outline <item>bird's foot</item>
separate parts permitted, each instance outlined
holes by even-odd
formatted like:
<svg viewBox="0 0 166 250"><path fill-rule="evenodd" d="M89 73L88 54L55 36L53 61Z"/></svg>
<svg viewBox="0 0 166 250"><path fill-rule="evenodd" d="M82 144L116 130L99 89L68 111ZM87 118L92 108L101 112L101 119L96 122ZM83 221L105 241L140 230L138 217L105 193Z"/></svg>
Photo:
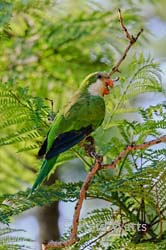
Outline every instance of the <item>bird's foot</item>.
<svg viewBox="0 0 166 250"><path fill-rule="evenodd" d="M100 161L102 164L103 160L103 156L98 154L95 152L90 152L90 156L96 160Z"/></svg>
<svg viewBox="0 0 166 250"><path fill-rule="evenodd" d="M94 157L95 153L96 155L95 146L95 141L93 137L91 136L89 136L85 138L84 145L83 144L86 154L87 152L87 155L91 156L89 157Z"/></svg>
<svg viewBox="0 0 166 250"><path fill-rule="evenodd" d="M104 158L100 155L96 153L95 146L95 141L93 137L91 136L89 136L85 138L83 146L84 146L85 151L87 154L89 156L95 159L96 160L100 161L102 164L103 159Z"/></svg>
<svg viewBox="0 0 166 250"><path fill-rule="evenodd" d="M104 158L100 155L96 153L95 145L95 141L93 137L92 136L88 136L88 138L87 136L84 142L84 147L85 151L87 154L88 155L94 159L100 161L102 164L103 159Z"/></svg>

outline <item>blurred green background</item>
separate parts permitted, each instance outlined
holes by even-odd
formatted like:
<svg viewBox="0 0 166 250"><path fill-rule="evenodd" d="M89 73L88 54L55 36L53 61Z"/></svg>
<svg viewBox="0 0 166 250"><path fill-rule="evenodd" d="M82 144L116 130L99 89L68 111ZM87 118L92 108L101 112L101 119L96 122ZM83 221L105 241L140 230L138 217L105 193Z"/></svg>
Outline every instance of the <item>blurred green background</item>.
<svg viewBox="0 0 166 250"><path fill-rule="evenodd" d="M14 85L29 88L29 95L52 99L53 101L53 110L54 114L58 111L61 106L68 100L77 89L80 83L88 73L99 71L109 71L123 52L127 42L120 28L117 9L120 8L124 14L124 18L125 22L132 34L136 34L141 26L145 29L144 34L135 46L122 66L121 81L128 74L128 70L127 66L134 55L141 51L148 57L150 55L160 62L163 73L163 82L165 82L166 64L166 17L165 12L166 6L166 2L163 0L156 1L118 0L113 1L109 0L65 0L57 1L41 0L37 1L27 0L19 0L9 1L0 1L0 77L2 84L7 82ZM47 132L50 123L49 118L45 120L47 125L40 128L41 132L37 137L35 142L36 147L33 151L19 152L21 148L28 146L29 141L22 143L8 145L0 148L0 193L14 193L19 190L25 190L26 187L30 187L35 178L36 172L40 166L40 162L36 158L36 154L39 146ZM36 208L15 219L13 223L15 227L27 229L27 235L39 242L46 238L49 240L54 239L59 235L59 229L55 230L58 220L61 234L70 225L72 217L72 212L73 204L66 204L60 202L58 211L57 204L40 209ZM67 163L57 172L60 179L67 181L83 180L86 174L82 164L78 159L71 162ZM138 106L147 106L151 103L155 103L164 97L160 94L154 94L134 97L128 104L128 108L133 105ZM84 212L94 207L99 207L103 205L98 201L89 201L85 203ZM13 126L6 129L1 128L0 133L0 137L3 137L9 133L13 133L17 127ZM51 101L45 100L44 105L48 105L48 115L52 115ZM40 249L38 243L35 243L35 250ZM118 115L124 115L122 110ZM162 87L166 90L166 85Z"/></svg>

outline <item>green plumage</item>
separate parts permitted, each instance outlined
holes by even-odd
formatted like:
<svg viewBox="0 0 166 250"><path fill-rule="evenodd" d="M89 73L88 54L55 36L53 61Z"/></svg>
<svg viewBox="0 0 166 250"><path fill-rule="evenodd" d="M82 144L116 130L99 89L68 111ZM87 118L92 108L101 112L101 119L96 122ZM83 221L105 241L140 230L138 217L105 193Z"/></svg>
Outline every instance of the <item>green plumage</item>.
<svg viewBox="0 0 166 250"><path fill-rule="evenodd" d="M82 83L78 92L68 104L59 112L55 118L44 143L39 153L41 155L45 155L45 158L41 167L37 178L32 188L32 192L40 185L47 176L53 167L59 154L67 150L87 136L90 132L94 130L99 126L100 126L105 116L105 104L102 96L90 94L88 90L89 86L96 81L96 73L89 76L91 77L86 78L83 83Z"/></svg>
<svg viewBox="0 0 166 250"><path fill-rule="evenodd" d="M56 137L61 134L68 131L81 129L83 127L87 127L88 125L92 125L93 129L95 129L100 125L104 118L105 114L105 104L102 97L96 96L91 96L91 95L87 93L83 93L78 95L76 99L70 103L68 105L63 111L59 113L55 119L48 135L48 143L47 150L49 150L55 138Z"/></svg>
<svg viewBox="0 0 166 250"><path fill-rule="evenodd" d="M36 180L32 188L31 193L38 187L49 173L56 162L57 158L57 156L49 160L44 159L38 175Z"/></svg>

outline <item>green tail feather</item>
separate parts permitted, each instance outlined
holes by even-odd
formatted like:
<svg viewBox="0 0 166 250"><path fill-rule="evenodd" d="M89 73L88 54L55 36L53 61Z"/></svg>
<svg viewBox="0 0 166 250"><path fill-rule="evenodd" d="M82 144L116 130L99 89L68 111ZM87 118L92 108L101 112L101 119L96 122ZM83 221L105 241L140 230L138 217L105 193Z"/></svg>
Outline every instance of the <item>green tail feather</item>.
<svg viewBox="0 0 166 250"><path fill-rule="evenodd" d="M31 190L31 194L35 191L44 180L46 178L53 167L58 157L59 156L57 156L53 158L48 160L45 159L43 162L38 174L37 178Z"/></svg>

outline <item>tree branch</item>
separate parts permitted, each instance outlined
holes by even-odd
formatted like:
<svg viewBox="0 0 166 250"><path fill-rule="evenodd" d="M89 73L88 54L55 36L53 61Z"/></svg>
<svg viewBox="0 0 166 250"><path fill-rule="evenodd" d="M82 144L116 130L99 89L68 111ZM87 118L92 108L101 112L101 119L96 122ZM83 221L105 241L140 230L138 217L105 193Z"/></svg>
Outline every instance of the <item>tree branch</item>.
<svg viewBox="0 0 166 250"><path fill-rule="evenodd" d="M129 145L121 152L120 153L114 161L110 164L106 164L102 165L102 168L107 169L112 169L116 167L116 166L129 152L138 150L142 150L154 145L164 142L166 142L166 135L164 136L162 136L156 139L152 140L148 142L144 142L143 144L135 145Z"/></svg>
<svg viewBox="0 0 166 250"><path fill-rule="evenodd" d="M95 161L95 163L91 170L88 174L84 182L80 191L79 197L75 207L75 211L74 213L72 227L71 231L70 238L68 241L62 242L55 242L43 243L42 246L42 250L45 250L53 248L61 248L69 246L73 244L77 241L79 240L77 236L78 226L79 221L80 213L82 207L83 201L84 201L86 197L86 193L88 189L92 179L96 173L97 172L99 171L102 165L101 164L102 160L103 159L98 157Z"/></svg>
<svg viewBox="0 0 166 250"><path fill-rule="evenodd" d="M165 135L145 143L137 145L128 145L117 157L111 164L102 164L102 157L100 158L98 157L95 161L95 163L91 170L88 174L82 186L77 203L76 203L71 232L69 240L64 242L54 242L54 241L47 243L43 243L42 246L42 250L47 250L53 248L61 248L69 246L73 244L79 240L77 236L80 213L84 199L86 198L86 193L88 189L92 179L99 170L104 169L114 169L119 162L125 158L128 153L134 151L138 150L142 150L154 145L164 142L166 142L166 135Z"/></svg>
<svg viewBox="0 0 166 250"><path fill-rule="evenodd" d="M125 59L130 49L136 42L143 31L143 28L141 28L139 32L138 32L136 36L131 35L128 31L128 30L124 24L123 18L121 12L120 8L119 10L118 8L119 14L119 19L122 30L123 32L124 30L125 35L129 42L129 44L126 48L120 59L118 61L115 66L114 66L109 74L109 76L113 75L116 72L120 72L119 67L121 64Z"/></svg>

